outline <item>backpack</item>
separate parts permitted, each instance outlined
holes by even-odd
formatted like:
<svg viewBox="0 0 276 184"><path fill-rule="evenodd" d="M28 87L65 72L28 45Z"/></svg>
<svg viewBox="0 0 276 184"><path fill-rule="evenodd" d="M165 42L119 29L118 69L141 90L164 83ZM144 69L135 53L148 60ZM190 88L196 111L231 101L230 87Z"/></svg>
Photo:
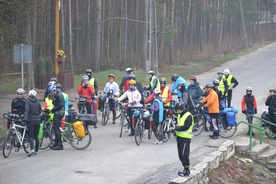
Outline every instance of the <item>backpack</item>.
<svg viewBox="0 0 276 184"><path fill-rule="evenodd" d="M78 138L82 138L85 137L85 132L84 123L81 121L77 121L72 124L75 134Z"/></svg>
<svg viewBox="0 0 276 184"><path fill-rule="evenodd" d="M232 112L228 111L230 112L226 112L226 121L228 126L235 126L236 124L236 113Z"/></svg>

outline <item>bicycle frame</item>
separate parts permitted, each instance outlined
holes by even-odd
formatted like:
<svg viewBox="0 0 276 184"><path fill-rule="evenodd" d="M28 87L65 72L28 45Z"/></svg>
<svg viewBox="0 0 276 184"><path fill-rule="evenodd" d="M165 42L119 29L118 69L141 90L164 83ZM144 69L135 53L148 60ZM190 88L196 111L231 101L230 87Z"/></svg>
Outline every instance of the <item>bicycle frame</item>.
<svg viewBox="0 0 276 184"><path fill-rule="evenodd" d="M17 138L17 139L22 147L23 144L23 141L25 137L27 128L25 124L25 126L18 125L14 123L16 122L12 121L10 127L10 132L14 133L15 131L15 134ZM17 130L17 128L24 129L23 132L23 134L20 138L19 135L20 131Z"/></svg>

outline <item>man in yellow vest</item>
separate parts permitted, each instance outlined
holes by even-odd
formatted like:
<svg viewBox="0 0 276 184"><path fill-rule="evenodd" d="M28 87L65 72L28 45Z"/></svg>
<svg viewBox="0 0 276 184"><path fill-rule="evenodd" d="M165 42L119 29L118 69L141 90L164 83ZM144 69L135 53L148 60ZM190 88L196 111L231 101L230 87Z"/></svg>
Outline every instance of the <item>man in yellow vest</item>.
<svg viewBox="0 0 276 184"><path fill-rule="evenodd" d="M217 72L218 77L217 79L219 80L219 84L217 89L221 92L221 99L225 101L226 99L227 94L228 96L228 88L229 88L228 84L226 80L223 76L223 72L222 71L218 71L220 72Z"/></svg>
<svg viewBox="0 0 276 184"><path fill-rule="evenodd" d="M185 176L189 176L190 174L189 165L190 167L190 161L189 157L190 153L190 144L192 136L192 130L194 123L194 119L193 115L189 112L187 106L182 102L177 102L175 106L175 113L178 114L177 124L175 129L171 129L172 132L175 132L177 141L178 155L181 162L184 168L184 170L178 172L178 175L183 177Z"/></svg>
<svg viewBox="0 0 276 184"><path fill-rule="evenodd" d="M239 84L238 82L233 75L230 74L230 70L229 69L225 69L223 73L224 73L223 79L224 78L227 82L229 87L227 97L227 107L231 107L232 93L233 89Z"/></svg>
<svg viewBox="0 0 276 184"><path fill-rule="evenodd" d="M155 72L150 70L149 72L148 70L148 75L150 83L149 82L149 87L146 87L143 89L147 90L151 90L149 91L153 92L153 90L157 88L158 89L160 90L160 84L159 79L155 76Z"/></svg>

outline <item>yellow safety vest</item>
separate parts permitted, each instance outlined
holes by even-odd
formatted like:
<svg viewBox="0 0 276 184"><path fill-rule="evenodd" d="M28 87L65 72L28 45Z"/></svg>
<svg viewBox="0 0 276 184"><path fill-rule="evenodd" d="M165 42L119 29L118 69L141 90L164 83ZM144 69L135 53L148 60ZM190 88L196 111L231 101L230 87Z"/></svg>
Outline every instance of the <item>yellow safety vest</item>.
<svg viewBox="0 0 276 184"><path fill-rule="evenodd" d="M161 93L161 97L163 101L167 99L168 98L168 94L169 88L166 86L165 85L162 95ZM170 102L167 103L163 105L167 107L168 106L170 106Z"/></svg>
<svg viewBox="0 0 276 184"><path fill-rule="evenodd" d="M178 116L178 121L177 121L179 126L184 126L186 120L189 115L191 115L192 117L192 124L189 128L188 130L184 131L178 131L177 130L176 135L179 137L191 139L192 137L192 130L194 123L194 118L193 116L188 110L181 118L179 113Z"/></svg>
<svg viewBox="0 0 276 184"><path fill-rule="evenodd" d="M150 83L150 85L151 89L154 83L154 80L156 77L157 81L156 89L160 89L160 84L159 80L156 76L152 76Z"/></svg>
<svg viewBox="0 0 276 184"><path fill-rule="evenodd" d="M45 100L46 105L44 105L44 109L52 110L53 106L54 107L52 99L51 100L48 96ZM45 107L46 107L46 108L45 109Z"/></svg>
<svg viewBox="0 0 276 184"><path fill-rule="evenodd" d="M225 88L224 83L224 79L223 77L220 81L218 88L219 91L221 91L221 94L227 96L228 93L225 94Z"/></svg>
<svg viewBox="0 0 276 184"><path fill-rule="evenodd" d="M230 86L233 87L234 83L231 83L233 76L231 74L226 78L224 75L223 78L227 81L229 88Z"/></svg>
<svg viewBox="0 0 276 184"><path fill-rule="evenodd" d="M90 86L92 86L94 89L94 83L95 79L93 78L91 78L88 82Z"/></svg>

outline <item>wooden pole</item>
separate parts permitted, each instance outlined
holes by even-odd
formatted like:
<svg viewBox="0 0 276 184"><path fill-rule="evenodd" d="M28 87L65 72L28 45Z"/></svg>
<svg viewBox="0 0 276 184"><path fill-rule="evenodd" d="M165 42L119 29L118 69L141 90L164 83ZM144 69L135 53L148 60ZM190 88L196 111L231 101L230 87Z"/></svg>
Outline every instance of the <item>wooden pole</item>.
<svg viewBox="0 0 276 184"><path fill-rule="evenodd" d="M54 54L55 62L55 73L57 79L58 77L59 71L57 58L56 55L59 49L59 15L60 3L59 5L60 1L58 0L56 0L56 5L55 10L56 8L55 15L55 56Z"/></svg>

